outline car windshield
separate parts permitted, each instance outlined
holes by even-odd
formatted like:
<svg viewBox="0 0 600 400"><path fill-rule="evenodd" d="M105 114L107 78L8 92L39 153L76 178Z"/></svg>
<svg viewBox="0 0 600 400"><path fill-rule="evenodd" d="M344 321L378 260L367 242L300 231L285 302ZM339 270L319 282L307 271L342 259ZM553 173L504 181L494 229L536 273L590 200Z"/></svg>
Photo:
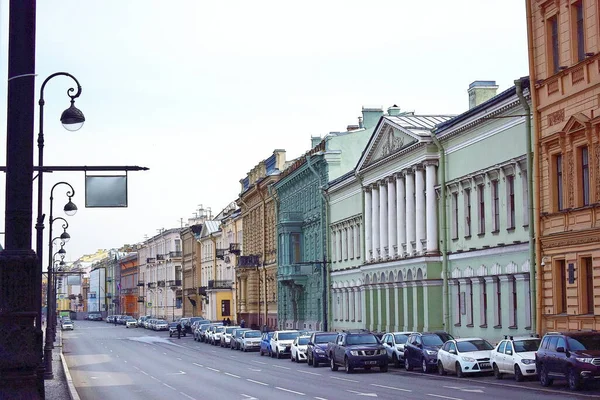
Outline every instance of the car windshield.
<svg viewBox="0 0 600 400"><path fill-rule="evenodd" d="M537 351L539 347L541 339L528 339L526 340L516 340L512 343L514 343L514 348L516 353L523 352L528 352Z"/></svg>
<svg viewBox="0 0 600 400"><path fill-rule="evenodd" d="M442 346L444 342L442 340L437 334L432 334L430 335L423 335L422 337L422 341L424 346Z"/></svg>
<svg viewBox="0 0 600 400"><path fill-rule="evenodd" d="M399 344L402 343L406 343L407 339L408 339L408 335L402 334L398 334L394 335L395 342Z"/></svg>
<svg viewBox="0 0 600 400"><path fill-rule="evenodd" d="M266 337L266 340L270 340L273 336L273 332L269 332Z"/></svg>
<svg viewBox="0 0 600 400"><path fill-rule="evenodd" d="M453 336L445 332L435 332L435 334L439 336L443 343L447 342L449 340L453 340L454 338Z"/></svg>
<svg viewBox="0 0 600 400"><path fill-rule="evenodd" d="M237 329L234 334L236 338L237 337L241 337L243 334L243 333L247 331L247 329Z"/></svg>
<svg viewBox="0 0 600 400"><path fill-rule="evenodd" d="M365 334L361 335L348 335L346 340L348 345L370 344L378 344L379 342L378 338L375 335L371 334Z"/></svg>
<svg viewBox="0 0 600 400"><path fill-rule="evenodd" d="M235 329L238 329L234 327L229 327L228 328L227 327L225 331L227 334L231 334Z"/></svg>
<svg viewBox="0 0 600 400"><path fill-rule="evenodd" d="M457 342L457 348L459 352L467 352L487 350L492 350L493 346L485 340L471 340L467 341L463 341Z"/></svg>
<svg viewBox="0 0 600 400"><path fill-rule="evenodd" d="M303 337L298 339L298 345L307 345L309 341L309 338L307 337Z"/></svg>
<svg viewBox="0 0 600 400"><path fill-rule="evenodd" d="M217 327L216 331L215 332L219 333L224 332L226 328L224 327Z"/></svg>
<svg viewBox="0 0 600 400"><path fill-rule="evenodd" d="M205 320L201 317L192 317L191 319L190 317L190 322L193 323L197 321L203 321Z"/></svg>
<svg viewBox="0 0 600 400"><path fill-rule="evenodd" d="M155 323L160 324L167 324L167 321L163 320L159 320Z"/></svg>
<svg viewBox="0 0 600 400"><path fill-rule="evenodd" d="M244 335L245 338L259 338L261 335L260 331L246 331Z"/></svg>
<svg viewBox="0 0 600 400"><path fill-rule="evenodd" d="M168 324L170 325L168 326L172 327L176 327L178 324L178 322L173 322Z"/></svg>
<svg viewBox="0 0 600 400"><path fill-rule="evenodd" d="M333 342L336 340L337 336L337 334L331 334L327 335L316 335L315 339L315 343L320 344L326 343Z"/></svg>
<svg viewBox="0 0 600 400"><path fill-rule="evenodd" d="M600 350L600 335L597 334L593 335L585 335L574 337L569 337L567 338L569 349L573 351L582 350Z"/></svg>
<svg viewBox="0 0 600 400"><path fill-rule="evenodd" d="M279 340L292 340L299 336L299 332L287 332L285 333L280 333L278 337Z"/></svg>

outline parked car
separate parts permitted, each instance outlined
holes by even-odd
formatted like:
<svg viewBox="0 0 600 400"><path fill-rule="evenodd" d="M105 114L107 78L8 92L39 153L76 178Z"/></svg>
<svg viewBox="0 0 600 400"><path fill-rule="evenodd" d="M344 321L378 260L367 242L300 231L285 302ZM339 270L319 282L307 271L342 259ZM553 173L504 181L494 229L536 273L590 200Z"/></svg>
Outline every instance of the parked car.
<svg viewBox="0 0 600 400"><path fill-rule="evenodd" d="M176 336L178 335L177 326L180 322L173 322L169 323L169 336L171 337ZM181 334L181 336L186 336L186 334L185 329L184 331L182 327Z"/></svg>
<svg viewBox="0 0 600 400"><path fill-rule="evenodd" d="M489 372L493 370L490 362L491 352L494 348L490 343L483 339L479 338L462 338L447 341L438 352L438 360L437 367L440 375L444 375L450 371L456 373L457 377L461 378L468 374Z"/></svg>
<svg viewBox="0 0 600 400"><path fill-rule="evenodd" d="M213 345L220 345L221 340L226 328L225 326L218 326L213 330L211 330L212 333L210 339L210 343Z"/></svg>
<svg viewBox="0 0 600 400"><path fill-rule="evenodd" d="M423 372L429 372L437 367L437 360L438 351L447 340L454 338L446 332L415 332L410 334L405 344L404 361L405 367L407 371L412 371L415 366L420 366Z"/></svg>
<svg viewBox="0 0 600 400"><path fill-rule="evenodd" d="M126 327L127 328L136 328L137 326L137 320L134 318L130 316L126 316L123 320Z"/></svg>
<svg viewBox="0 0 600 400"><path fill-rule="evenodd" d="M223 332L221 336L220 345L222 347L229 347L231 343L232 335L236 328L237 329L241 327L237 326L227 326Z"/></svg>
<svg viewBox="0 0 600 400"><path fill-rule="evenodd" d="M494 374L497 379L502 379L504 374L513 374L517 382L523 381L525 376L531 376L536 375L535 356L540 344L541 340L533 337L513 338L512 336L500 341L496 347L491 353L491 361Z"/></svg>
<svg viewBox="0 0 600 400"><path fill-rule="evenodd" d="M261 337L261 332L258 330L246 330L241 332L241 337L240 350L244 352L260 349Z"/></svg>
<svg viewBox="0 0 600 400"><path fill-rule="evenodd" d="M232 332L232 336L230 345L230 349L235 350L242 350L241 346L242 340L242 334L246 331L252 330L248 328L237 328ZM259 344L260 346L260 341Z"/></svg>
<svg viewBox="0 0 600 400"><path fill-rule="evenodd" d="M272 337L274 332L263 332L261 338L260 346L259 350L260 356L263 356L264 354L271 355L271 349L270 345Z"/></svg>
<svg viewBox="0 0 600 400"><path fill-rule="evenodd" d="M333 332L314 332L311 336L309 341L307 345L307 364L312 366L318 368L321 363L325 364L329 364L329 359L326 351L329 342L334 342L337 338L337 333Z"/></svg>
<svg viewBox="0 0 600 400"><path fill-rule="evenodd" d="M146 329L150 329L150 324L152 320L152 318L146 318L143 322L143 327Z"/></svg>
<svg viewBox="0 0 600 400"><path fill-rule="evenodd" d="M202 323L204 324L199 324L194 331L194 340L201 342L205 342L205 335L206 331L209 327L215 325L212 323Z"/></svg>
<svg viewBox="0 0 600 400"><path fill-rule="evenodd" d="M187 333L188 333L192 334L197 326L200 324L206 323L210 323L211 322L202 317L190 317L186 323L184 327Z"/></svg>
<svg viewBox="0 0 600 400"><path fill-rule="evenodd" d="M215 323L210 326L205 332L205 338L204 342L209 344L213 344L213 336L217 328L222 327L222 323Z"/></svg>
<svg viewBox="0 0 600 400"><path fill-rule="evenodd" d="M109 323L114 323L114 316L110 315L112 316L107 316L106 318L106 322Z"/></svg>
<svg viewBox="0 0 600 400"><path fill-rule="evenodd" d="M307 361L307 354L306 356L308 342L310 341L310 336L299 336L294 339L290 351L290 358L292 362L300 362Z"/></svg>
<svg viewBox="0 0 600 400"><path fill-rule="evenodd" d="M72 321L68 318L64 318L62 319L61 320L61 330L74 330L74 325Z"/></svg>
<svg viewBox="0 0 600 400"><path fill-rule="evenodd" d="M295 330L283 330L279 331L275 331L271 339L270 344L270 356L278 359L286 355L289 355L291 351L291 346L294 339L299 336L299 332Z"/></svg>
<svg viewBox="0 0 600 400"><path fill-rule="evenodd" d="M140 327L144 327L144 321L149 318L151 317L149 316L141 316L137 321L137 326Z"/></svg>
<svg viewBox="0 0 600 400"><path fill-rule="evenodd" d="M336 341L328 344L327 351L330 362L330 367L332 371L337 371L340 365L344 367L347 374L351 373L357 368L369 369L373 367L378 367L381 372L388 372L388 360L386 351L379 339L375 334L362 332L343 332L338 334Z"/></svg>
<svg viewBox="0 0 600 400"><path fill-rule="evenodd" d="M159 320L155 320L157 321L153 324L153 329L156 331L168 330L169 328L168 322L165 320L161 320L163 319Z"/></svg>
<svg viewBox="0 0 600 400"><path fill-rule="evenodd" d="M580 390L586 381L600 379L600 332L553 332L545 334L536 355L536 365L541 386L550 386L555 379L566 379L571 390Z"/></svg>
<svg viewBox="0 0 600 400"><path fill-rule="evenodd" d="M382 339L382 343L386 350L388 357L388 361L392 362L396 368L404 365L404 355L405 345L408 339L409 335L414 332L392 332L384 335Z"/></svg>
<svg viewBox="0 0 600 400"><path fill-rule="evenodd" d="M96 313L91 313L93 314L88 314L88 315L87 319L93 321L102 321L103 319L101 315L102 314Z"/></svg>

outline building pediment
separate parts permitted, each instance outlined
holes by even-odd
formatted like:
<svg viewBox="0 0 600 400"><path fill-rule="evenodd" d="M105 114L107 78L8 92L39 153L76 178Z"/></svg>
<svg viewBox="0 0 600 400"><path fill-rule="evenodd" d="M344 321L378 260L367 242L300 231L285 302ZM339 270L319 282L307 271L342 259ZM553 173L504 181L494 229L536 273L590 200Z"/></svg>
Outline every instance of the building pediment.
<svg viewBox="0 0 600 400"><path fill-rule="evenodd" d="M366 167L386 158L420 141L420 138L402 127L397 126L385 121L374 133L362 159L359 163L359 167Z"/></svg>
<svg viewBox="0 0 600 400"><path fill-rule="evenodd" d="M568 135L577 131L587 128L590 124L590 118L582 113L577 113L572 115L564 126L563 131Z"/></svg>

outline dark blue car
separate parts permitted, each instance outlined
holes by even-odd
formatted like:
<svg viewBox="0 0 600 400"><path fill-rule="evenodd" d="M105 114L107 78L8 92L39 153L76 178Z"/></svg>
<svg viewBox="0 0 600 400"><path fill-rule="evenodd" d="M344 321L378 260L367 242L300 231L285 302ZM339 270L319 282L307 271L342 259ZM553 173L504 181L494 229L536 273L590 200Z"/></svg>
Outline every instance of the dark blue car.
<svg viewBox="0 0 600 400"><path fill-rule="evenodd" d="M262 333L260 346L259 353L260 351L260 356L263 356L265 354L270 354L270 342L273 335L273 332L266 332Z"/></svg>
<svg viewBox="0 0 600 400"><path fill-rule="evenodd" d="M308 365L311 365L316 368L322 363L329 364L329 359L326 351L328 343L336 340L337 336L337 332L315 332L311 334L307 349L307 361Z"/></svg>

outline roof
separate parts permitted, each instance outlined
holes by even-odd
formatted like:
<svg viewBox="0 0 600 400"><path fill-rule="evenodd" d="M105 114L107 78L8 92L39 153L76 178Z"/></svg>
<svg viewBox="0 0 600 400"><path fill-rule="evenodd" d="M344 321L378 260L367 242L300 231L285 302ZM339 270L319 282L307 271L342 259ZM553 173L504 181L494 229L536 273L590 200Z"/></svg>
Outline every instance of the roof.
<svg viewBox="0 0 600 400"><path fill-rule="evenodd" d="M469 338L455 338L454 340L457 342L462 342L476 340L483 340L485 339L475 337L471 337Z"/></svg>
<svg viewBox="0 0 600 400"><path fill-rule="evenodd" d="M424 130L429 131L436 126L454 118L454 115L425 115L403 114L395 116L385 116L384 118L393 122L414 133L420 134Z"/></svg>
<svg viewBox="0 0 600 400"><path fill-rule="evenodd" d="M205 221L204 224L205 228L206 226L206 232L202 231L203 235L209 235L212 233L219 231L220 223L220 221L214 221L210 220L212 221Z"/></svg>

